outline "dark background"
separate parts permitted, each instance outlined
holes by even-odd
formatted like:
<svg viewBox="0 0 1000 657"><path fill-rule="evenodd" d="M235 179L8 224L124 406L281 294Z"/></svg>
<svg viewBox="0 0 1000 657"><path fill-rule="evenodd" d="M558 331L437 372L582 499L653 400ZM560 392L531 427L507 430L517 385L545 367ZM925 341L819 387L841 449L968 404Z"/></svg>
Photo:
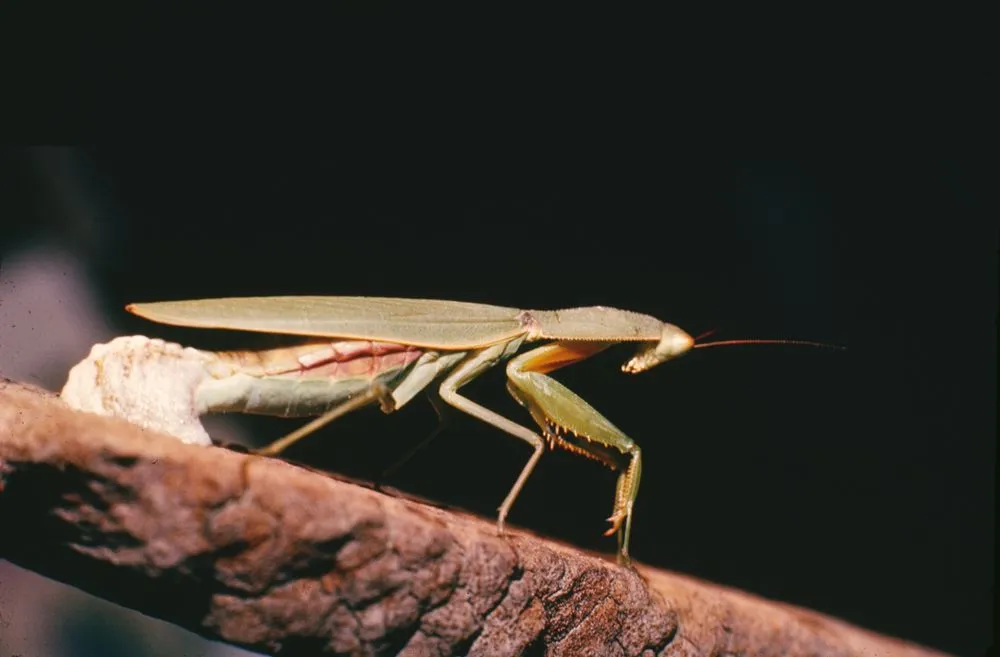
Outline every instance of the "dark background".
<svg viewBox="0 0 1000 657"><path fill-rule="evenodd" d="M272 294L380 295L454 299L530 308L609 305L652 314L696 334L716 328L715 338L768 337L818 340L847 346L846 352L800 347L739 347L705 350L631 378L617 369L632 353L622 346L557 375L642 445L644 470L633 530L633 555L641 561L836 615L859 625L965 655L981 655L992 641L997 232L981 208L986 169L969 122L978 91L963 61L945 63L941 35L882 42L856 33L850 47L832 38L816 46L806 34L786 48L750 42L721 53L660 47L655 35L608 40L567 29L530 34L528 52L493 32L484 46L476 32L444 47L401 16L343 16L321 47L317 34L268 33L260 48L297 44L276 75L232 111L236 122L294 131L300 109L314 118L310 99L280 100L295 84L347 111L322 126L338 139L313 138L296 147L243 139L239 146L146 144L71 150L58 169L36 165L28 148L3 152L5 239L9 249L47 236L84 254L118 333L144 333L209 348L262 345L260 336L178 330L146 323L120 310L129 301ZM491 516L529 454L527 447L472 419L454 415L451 428L388 482L401 489ZM600 537L611 509L614 475L591 462L561 453L546 455L512 511L511 523L587 548L612 553L615 541ZM435 427L434 412L421 398L391 417L370 411L345 419L287 455L349 475L371 479ZM78 65L77 88L96 94L132 82L140 91L119 94L148 110L152 86L125 63L109 75L107 45ZM52 208L45 176L68 176L88 191L85 222ZM531 419L507 397L499 367L468 387L469 396L529 425ZM162 33L151 42L122 36L112 45L136 49L154 76L169 68ZM249 426L262 441L297 425L257 418ZM226 73L252 77L266 57L255 51ZM162 99L188 117L200 96L192 92ZM245 47L257 42L234 27L227 33ZM810 63L795 64L809 44Z"/></svg>

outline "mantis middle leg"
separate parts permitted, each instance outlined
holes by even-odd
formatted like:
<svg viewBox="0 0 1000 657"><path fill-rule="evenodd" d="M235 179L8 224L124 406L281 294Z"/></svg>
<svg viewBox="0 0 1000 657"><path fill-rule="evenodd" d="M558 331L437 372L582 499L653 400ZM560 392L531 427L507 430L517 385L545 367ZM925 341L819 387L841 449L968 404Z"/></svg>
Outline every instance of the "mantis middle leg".
<svg viewBox="0 0 1000 657"><path fill-rule="evenodd" d="M504 530L504 524L509 511L544 450L545 443L539 434L500 415L474 402L458 393L458 389L495 364L518 346L510 343L501 343L474 353L456 367L441 384L439 390L442 399L454 407L523 440L532 446L534 451L498 510L497 529L501 534Z"/></svg>

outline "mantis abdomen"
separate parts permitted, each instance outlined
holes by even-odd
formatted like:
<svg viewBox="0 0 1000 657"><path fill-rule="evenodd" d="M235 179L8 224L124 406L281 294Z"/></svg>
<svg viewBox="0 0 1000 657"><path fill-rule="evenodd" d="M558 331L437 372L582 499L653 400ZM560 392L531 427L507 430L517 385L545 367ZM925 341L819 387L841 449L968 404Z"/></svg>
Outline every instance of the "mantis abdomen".
<svg viewBox="0 0 1000 657"><path fill-rule="evenodd" d="M410 346L391 343L369 341L327 341L261 351L235 351L214 353L215 361L209 369L212 375L198 387L198 401L204 412L235 412L286 417L307 417L321 414L369 390L378 382L390 388L425 354L424 350Z"/></svg>

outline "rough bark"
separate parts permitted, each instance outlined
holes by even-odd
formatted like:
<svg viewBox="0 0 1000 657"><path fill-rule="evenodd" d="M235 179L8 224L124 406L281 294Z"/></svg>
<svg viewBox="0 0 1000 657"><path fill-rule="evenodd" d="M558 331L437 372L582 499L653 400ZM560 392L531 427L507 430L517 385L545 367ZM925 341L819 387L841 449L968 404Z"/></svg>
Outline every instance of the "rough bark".
<svg viewBox="0 0 1000 657"><path fill-rule="evenodd" d="M421 655L751 655L925 657L943 654L866 631L821 615L671 573L642 567L634 572L605 559L514 530L498 537L491 521L400 498L271 459L258 458L220 448L189 445L121 421L73 411L50 393L0 380L0 556L97 595L211 637L272 654Z"/></svg>

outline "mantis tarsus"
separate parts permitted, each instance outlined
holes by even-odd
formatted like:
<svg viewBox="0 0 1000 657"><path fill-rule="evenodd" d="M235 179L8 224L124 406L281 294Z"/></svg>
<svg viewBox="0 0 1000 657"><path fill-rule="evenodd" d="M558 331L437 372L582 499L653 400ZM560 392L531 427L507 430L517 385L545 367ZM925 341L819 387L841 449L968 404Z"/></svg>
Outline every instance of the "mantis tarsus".
<svg viewBox="0 0 1000 657"><path fill-rule="evenodd" d="M617 534L619 563L629 564L629 537L642 466L641 451L637 444L574 392L547 375L558 368L583 360L617 343L639 342L639 351L621 367L627 373L640 373L697 347L754 343L819 344L789 340L735 340L700 343L676 326L644 314L600 306L555 310L527 310L466 302L378 297L298 297L231 298L130 304L126 309L149 320L173 325L296 335L328 339L282 349L214 353L211 379L200 385L199 397L203 412L233 411L291 417L320 416L307 425L258 451L271 457L340 415L377 401L386 412L400 408L433 382L443 402L527 442L534 450L498 510L497 527L502 532L507 515L547 445L590 457L620 472L608 534ZM540 433L480 405L460 393L462 387L488 369L506 360L507 389L540 426ZM549 342L518 355L523 345L544 340Z"/></svg>

